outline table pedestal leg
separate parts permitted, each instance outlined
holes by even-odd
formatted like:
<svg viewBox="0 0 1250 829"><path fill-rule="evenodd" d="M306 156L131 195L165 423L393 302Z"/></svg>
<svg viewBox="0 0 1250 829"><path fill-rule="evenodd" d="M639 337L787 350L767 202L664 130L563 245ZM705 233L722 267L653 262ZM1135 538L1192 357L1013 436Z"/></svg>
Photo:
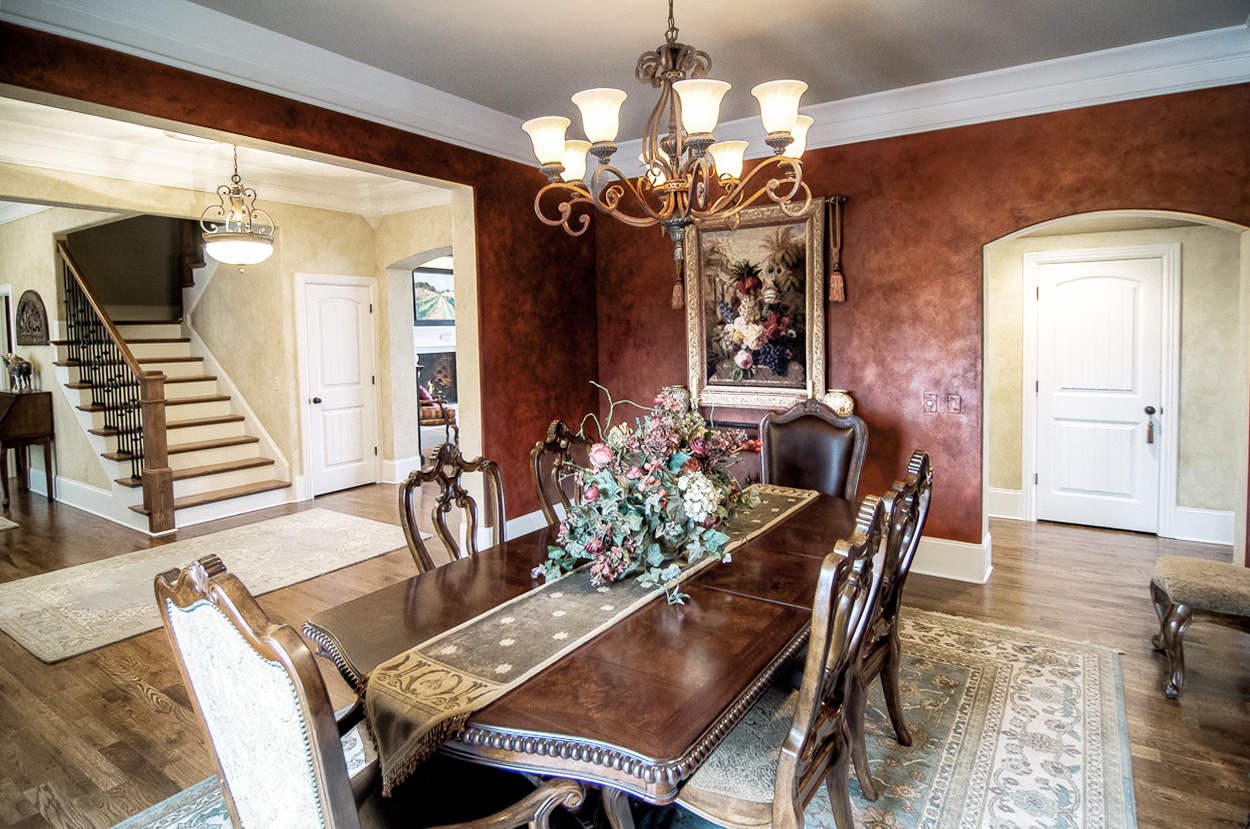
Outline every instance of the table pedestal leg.
<svg viewBox="0 0 1250 829"><path fill-rule="evenodd" d="M636 829L629 804L629 797L624 791L608 786L602 786L602 801L607 818L612 829Z"/></svg>

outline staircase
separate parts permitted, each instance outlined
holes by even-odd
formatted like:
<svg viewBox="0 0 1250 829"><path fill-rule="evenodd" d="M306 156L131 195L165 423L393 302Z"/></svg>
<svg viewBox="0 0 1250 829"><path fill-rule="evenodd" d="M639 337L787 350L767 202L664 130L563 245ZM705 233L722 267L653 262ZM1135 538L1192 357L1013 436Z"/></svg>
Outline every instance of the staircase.
<svg viewBox="0 0 1250 829"><path fill-rule="evenodd" d="M275 476L275 459L262 456L259 438L249 433L247 417L232 410L230 397L220 392L216 377L205 373L203 357L192 356L190 339L183 336L180 320L115 322L117 331L143 370L165 373L165 430L169 467L173 472L174 526L183 526L227 514L248 511L284 501L286 497L253 497L287 488L291 483ZM129 510L148 516L143 504L142 483L131 455L119 447L124 435L104 424L108 406L92 404L93 385L85 379L78 363L68 358L68 341L56 341L58 379L78 398L77 413L114 484L115 497L128 500Z"/></svg>

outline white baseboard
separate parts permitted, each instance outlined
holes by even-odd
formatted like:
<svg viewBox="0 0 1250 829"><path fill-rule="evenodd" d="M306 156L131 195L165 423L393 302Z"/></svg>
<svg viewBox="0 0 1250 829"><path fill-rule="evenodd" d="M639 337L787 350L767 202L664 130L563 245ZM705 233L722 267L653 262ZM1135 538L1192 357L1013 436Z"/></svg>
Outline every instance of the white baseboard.
<svg viewBox="0 0 1250 829"><path fill-rule="evenodd" d="M395 484L403 482L411 472L419 470L422 465L422 458L417 456L395 460L383 459L381 468L382 483Z"/></svg>
<svg viewBox="0 0 1250 829"><path fill-rule="evenodd" d="M294 493L294 500L297 502L311 500L315 497L312 490L311 477L306 474L301 476L297 476L292 479L292 490Z"/></svg>
<svg viewBox="0 0 1250 829"><path fill-rule="evenodd" d="M991 517L1024 520L1024 493L1020 490L1013 490L989 487L986 493L986 513Z"/></svg>
<svg viewBox="0 0 1250 829"><path fill-rule="evenodd" d="M1224 545L1232 545L1234 540L1235 517L1233 512L1226 511L1184 507L1175 507L1172 526L1174 539Z"/></svg>
<svg viewBox="0 0 1250 829"><path fill-rule="evenodd" d="M152 537L156 537L166 533L153 533L148 529L148 517L130 510L124 499L118 498L112 490L106 490L81 482L60 476L54 475L53 483L56 495L56 501ZM33 493L47 497L45 477L41 469L31 474L30 488Z"/></svg>
<svg viewBox="0 0 1250 829"><path fill-rule="evenodd" d="M944 539L922 537L910 572L976 584L987 584L992 570L991 552L992 548L991 536L987 533L980 544L951 541Z"/></svg>

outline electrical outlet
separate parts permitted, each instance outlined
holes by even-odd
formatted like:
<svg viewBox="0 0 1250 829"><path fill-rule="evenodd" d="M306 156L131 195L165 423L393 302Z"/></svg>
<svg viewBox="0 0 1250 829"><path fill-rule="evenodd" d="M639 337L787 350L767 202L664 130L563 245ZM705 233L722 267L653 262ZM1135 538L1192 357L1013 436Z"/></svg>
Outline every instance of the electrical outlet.
<svg viewBox="0 0 1250 829"><path fill-rule="evenodd" d="M948 393L946 397L947 403L947 411L950 413L961 413L961 396L958 394Z"/></svg>
<svg viewBox="0 0 1250 829"><path fill-rule="evenodd" d="M935 392L930 392L923 395L924 407L924 412L932 414L938 412L938 402L939 394Z"/></svg>

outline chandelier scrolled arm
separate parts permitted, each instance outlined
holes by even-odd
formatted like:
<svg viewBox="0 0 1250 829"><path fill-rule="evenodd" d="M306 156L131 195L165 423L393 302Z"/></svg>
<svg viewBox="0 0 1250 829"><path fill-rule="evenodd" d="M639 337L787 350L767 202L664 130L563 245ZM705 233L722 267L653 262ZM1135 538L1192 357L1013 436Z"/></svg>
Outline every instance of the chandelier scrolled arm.
<svg viewBox="0 0 1250 829"><path fill-rule="evenodd" d="M589 212L574 213L575 208L579 205L587 205L587 210L593 209L594 201L585 191L574 184L558 181L554 181L540 189L535 200L535 211L538 217L545 225L563 227L570 236L579 236L585 233L590 223ZM564 199L555 203L556 216L552 217L543 212L543 198L550 193L559 194Z"/></svg>

